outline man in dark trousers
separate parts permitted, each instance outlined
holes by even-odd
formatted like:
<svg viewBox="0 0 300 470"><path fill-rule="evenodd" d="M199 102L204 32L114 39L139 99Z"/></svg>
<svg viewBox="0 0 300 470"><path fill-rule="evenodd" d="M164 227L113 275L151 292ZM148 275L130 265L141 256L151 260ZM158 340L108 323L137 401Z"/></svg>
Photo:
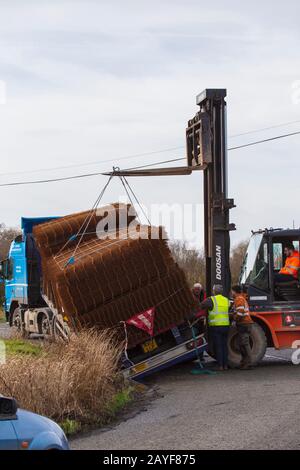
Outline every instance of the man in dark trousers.
<svg viewBox="0 0 300 470"><path fill-rule="evenodd" d="M240 366L240 369L247 370L252 368L251 354L250 339L251 329L254 322L253 321L249 313L249 306L246 298L246 294L242 292L241 286L237 285L232 287L232 296L234 301L233 306L233 319L235 320L238 334L238 338L239 346L242 358Z"/></svg>
<svg viewBox="0 0 300 470"><path fill-rule="evenodd" d="M220 284L213 287L213 295L202 302L199 308L207 310L208 316L209 337L213 344L214 352L215 352L219 370L222 371L228 369L228 337L230 325L229 316L230 301L227 297L223 296L223 288Z"/></svg>

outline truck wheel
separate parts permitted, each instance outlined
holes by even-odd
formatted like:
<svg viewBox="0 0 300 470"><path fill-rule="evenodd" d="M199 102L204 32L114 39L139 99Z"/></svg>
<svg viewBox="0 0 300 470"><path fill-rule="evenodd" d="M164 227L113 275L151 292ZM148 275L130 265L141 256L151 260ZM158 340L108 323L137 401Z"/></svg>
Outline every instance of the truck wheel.
<svg viewBox="0 0 300 470"><path fill-rule="evenodd" d="M41 334L45 336L47 336L51 335L51 324L48 316L46 313L42 313L39 318L38 325L40 335Z"/></svg>
<svg viewBox="0 0 300 470"><path fill-rule="evenodd" d="M19 307L17 307L14 311L12 316L12 320L11 325L13 329L16 333L20 334L25 337L25 333L22 320L22 316L21 311Z"/></svg>
<svg viewBox="0 0 300 470"><path fill-rule="evenodd" d="M251 327L250 344L252 352L252 364L254 365L261 361L265 354L267 346L267 341L266 336L262 328L258 324L254 323ZM241 361L241 355L239 349L237 330L236 327L231 327L229 333L228 343L229 355L229 367L235 368L239 366Z"/></svg>

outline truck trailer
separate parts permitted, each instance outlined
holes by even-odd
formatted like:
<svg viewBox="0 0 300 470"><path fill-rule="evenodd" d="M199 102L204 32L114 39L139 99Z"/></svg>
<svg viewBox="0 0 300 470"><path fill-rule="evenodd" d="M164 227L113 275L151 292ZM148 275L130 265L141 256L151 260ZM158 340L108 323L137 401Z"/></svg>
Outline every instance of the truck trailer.
<svg viewBox="0 0 300 470"><path fill-rule="evenodd" d="M121 365L125 376L137 379L180 362L195 359L208 348L203 321L198 321L192 326L187 319L194 308L194 300L183 274L172 258L165 239L137 239L128 237L127 227L118 227L116 240L98 238L96 231L97 224L102 218L98 210L93 213L89 211L62 217L21 218L22 233L11 244L8 258L1 263L1 275L5 282L5 310L10 326L25 336L34 335L67 337L72 330L94 327L101 329L113 328L118 339L126 343ZM145 312L153 308L153 333L136 327L136 316L145 320ZM113 205L109 210L116 209L118 214L129 209L124 205ZM154 227L135 225L143 235ZM83 237L79 229L88 216L89 220ZM107 215L107 206L99 210ZM135 216L131 216L131 223Z"/></svg>

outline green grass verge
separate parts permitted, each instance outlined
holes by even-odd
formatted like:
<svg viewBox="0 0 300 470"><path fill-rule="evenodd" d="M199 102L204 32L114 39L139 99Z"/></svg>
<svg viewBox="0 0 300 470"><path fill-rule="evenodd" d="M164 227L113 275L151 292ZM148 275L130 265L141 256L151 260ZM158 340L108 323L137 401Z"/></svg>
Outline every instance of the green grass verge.
<svg viewBox="0 0 300 470"><path fill-rule="evenodd" d="M3 311L1 309L0 314L0 323L5 323L6 321L5 315Z"/></svg>
<svg viewBox="0 0 300 470"><path fill-rule="evenodd" d="M34 344L28 341L20 339L6 339L8 340L4 340L4 342L6 346L6 350L7 354L12 355L28 355L37 356L41 354L42 349L40 345L38 344Z"/></svg>
<svg viewBox="0 0 300 470"><path fill-rule="evenodd" d="M59 423L61 427L67 436L71 436L78 433L81 429L81 423L75 420L69 419L67 419Z"/></svg>
<svg viewBox="0 0 300 470"><path fill-rule="evenodd" d="M117 392L107 407L108 415L92 422L90 424L86 423L82 424L80 421L72 419L66 419L58 423L62 428L66 435L69 437L73 436L77 434L81 431L88 431L97 427L102 427L107 425L111 423L117 416L133 399L133 394L134 388L130 386L125 389Z"/></svg>
<svg viewBox="0 0 300 470"><path fill-rule="evenodd" d="M130 386L125 389L120 391L114 396L112 400L108 406L109 413L113 416L114 416L133 400L133 398L132 393L134 389Z"/></svg>

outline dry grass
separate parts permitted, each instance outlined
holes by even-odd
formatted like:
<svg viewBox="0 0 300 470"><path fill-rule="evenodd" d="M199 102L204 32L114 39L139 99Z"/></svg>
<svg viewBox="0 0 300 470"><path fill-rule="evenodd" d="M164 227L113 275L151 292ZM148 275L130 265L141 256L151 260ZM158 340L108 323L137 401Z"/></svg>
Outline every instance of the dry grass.
<svg viewBox="0 0 300 470"><path fill-rule="evenodd" d="M2 309L0 307L0 323L5 323L6 321L5 315Z"/></svg>
<svg viewBox="0 0 300 470"><path fill-rule="evenodd" d="M0 393L14 396L18 401L21 407L49 417L59 422L67 420L76 420L82 424L105 422L111 413L110 406L115 396L124 386L123 380L118 372L118 363L121 352L121 346L117 345L113 334L109 332L100 333L93 330L88 330L72 336L69 343L51 343L46 346L39 356L15 356L9 357L8 362L0 367Z"/></svg>

